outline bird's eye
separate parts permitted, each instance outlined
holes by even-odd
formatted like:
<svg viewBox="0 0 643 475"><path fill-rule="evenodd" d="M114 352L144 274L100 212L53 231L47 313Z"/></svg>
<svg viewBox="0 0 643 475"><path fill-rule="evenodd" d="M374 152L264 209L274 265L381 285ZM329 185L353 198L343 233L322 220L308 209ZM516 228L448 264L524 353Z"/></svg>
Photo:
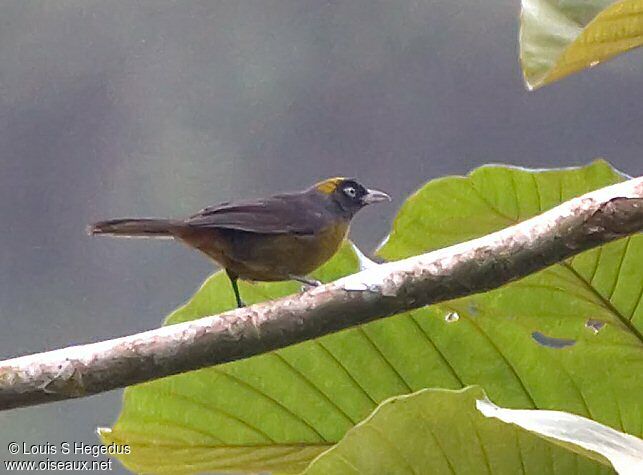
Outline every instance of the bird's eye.
<svg viewBox="0 0 643 475"><path fill-rule="evenodd" d="M343 189L343 190L345 194L351 198L355 198L357 193L355 188L351 186L349 186Z"/></svg>

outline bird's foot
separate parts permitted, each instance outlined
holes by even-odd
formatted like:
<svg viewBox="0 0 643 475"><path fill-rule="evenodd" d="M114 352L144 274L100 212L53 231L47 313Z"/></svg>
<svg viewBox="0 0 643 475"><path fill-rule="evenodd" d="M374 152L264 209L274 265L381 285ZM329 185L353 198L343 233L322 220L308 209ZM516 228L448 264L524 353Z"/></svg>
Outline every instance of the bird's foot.
<svg viewBox="0 0 643 475"><path fill-rule="evenodd" d="M322 283L322 282L318 280L305 277L302 276L290 275L289 278L296 281L300 282L304 284L301 289L302 292L307 290L312 287L316 287L323 284Z"/></svg>

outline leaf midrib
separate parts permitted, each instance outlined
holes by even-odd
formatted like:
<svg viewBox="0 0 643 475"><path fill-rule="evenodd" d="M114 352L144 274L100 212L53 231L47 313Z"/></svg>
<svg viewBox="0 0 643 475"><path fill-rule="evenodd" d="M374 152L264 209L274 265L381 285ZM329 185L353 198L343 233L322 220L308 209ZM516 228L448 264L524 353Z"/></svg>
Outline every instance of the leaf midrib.
<svg viewBox="0 0 643 475"><path fill-rule="evenodd" d="M606 298L594 287L586 280L567 262L563 262L558 264L570 271L586 289L592 293L601 303L607 310L616 316L621 323L633 334L636 336L639 342L643 343L643 334L614 306L610 300Z"/></svg>
<svg viewBox="0 0 643 475"><path fill-rule="evenodd" d="M643 343L643 334L632 324L630 320L615 307L610 300L606 298L589 282L585 279L567 262L564 261L556 264L556 265L568 270L582 286L588 290L606 309L610 312L637 338L639 342ZM507 215L497 208L493 203L486 199L474 183L471 183L471 189L473 189L482 202L488 206L490 210L500 218L505 220L510 224L518 224L521 220L519 218L513 218ZM513 174L510 174L515 198L517 203L519 202ZM540 194L535 176L532 175L539 199L540 202ZM545 212L542 208L542 203L539 203L539 212ZM632 236L624 238L628 240L628 246ZM597 261L595 272L599 265ZM602 248L603 247L599 247L599 252ZM637 311L635 306L634 311ZM530 219L528 217L523 219Z"/></svg>

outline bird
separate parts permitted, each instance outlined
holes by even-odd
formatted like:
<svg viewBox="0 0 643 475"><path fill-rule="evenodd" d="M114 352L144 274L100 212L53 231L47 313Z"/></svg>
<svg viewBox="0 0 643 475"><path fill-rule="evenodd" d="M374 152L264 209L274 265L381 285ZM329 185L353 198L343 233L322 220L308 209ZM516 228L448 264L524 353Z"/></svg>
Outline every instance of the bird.
<svg viewBox="0 0 643 475"><path fill-rule="evenodd" d="M322 283L307 276L327 261L338 251L348 234L350 223L355 214L366 205L391 200L389 195L381 191L366 188L354 178L334 177L319 182L302 191L279 194L270 197L227 202L205 208L185 219L123 218L101 221L87 227L89 235L176 239L205 254L227 273L238 308L244 306L238 287L238 279L253 281L276 281L295 280L307 286L316 286Z"/></svg>

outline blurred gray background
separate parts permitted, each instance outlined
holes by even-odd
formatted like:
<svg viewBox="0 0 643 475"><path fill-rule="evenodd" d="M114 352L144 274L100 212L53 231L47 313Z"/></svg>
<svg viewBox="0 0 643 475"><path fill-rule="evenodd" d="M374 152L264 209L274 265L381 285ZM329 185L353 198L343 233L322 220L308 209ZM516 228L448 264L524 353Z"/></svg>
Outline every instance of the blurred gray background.
<svg viewBox="0 0 643 475"><path fill-rule="evenodd" d="M352 238L366 251L387 234L388 226L404 197L427 180L447 174L463 174L484 163L501 162L534 167L570 166L603 156L628 174L641 174L643 161L642 49L533 93L524 90L517 55L519 1L373 1L267 0L195 1L1 0L0 9L0 358L119 336L157 327L167 313L186 300L213 269L205 259L175 243L87 238L83 228L95 219L121 216L182 216L219 201L300 188L327 176L350 175L393 194L395 203L363 211L353 226ZM0 413L0 460L5 459L8 441L38 443L65 441L96 443L95 427L112 424L120 409L120 390L86 399Z"/></svg>

